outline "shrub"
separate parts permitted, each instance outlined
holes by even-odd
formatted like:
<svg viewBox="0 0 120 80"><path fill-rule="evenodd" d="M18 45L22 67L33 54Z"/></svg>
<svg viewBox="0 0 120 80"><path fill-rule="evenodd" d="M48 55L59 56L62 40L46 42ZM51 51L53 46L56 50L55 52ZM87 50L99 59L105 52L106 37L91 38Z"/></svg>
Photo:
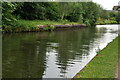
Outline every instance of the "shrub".
<svg viewBox="0 0 120 80"><path fill-rule="evenodd" d="M43 30L49 31L53 31L55 27L54 25L48 25L48 26L43 28Z"/></svg>

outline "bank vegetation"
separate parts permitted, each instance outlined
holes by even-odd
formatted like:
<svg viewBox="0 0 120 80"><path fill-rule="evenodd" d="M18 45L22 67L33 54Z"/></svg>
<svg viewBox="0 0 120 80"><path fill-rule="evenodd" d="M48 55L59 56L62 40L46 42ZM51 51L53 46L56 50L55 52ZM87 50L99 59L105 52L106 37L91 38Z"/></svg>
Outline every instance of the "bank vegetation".
<svg viewBox="0 0 120 80"><path fill-rule="evenodd" d="M36 30L36 32L38 28L37 25L47 25L49 26L57 24L59 25L66 24L85 24L88 26L92 26L96 24L116 23L118 22L117 15L117 13L115 12L109 12L104 10L100 5L93 2L8 2L3 2L2 5L2 31L7 32L20 32L28 30L30 31L32 30Z"/></svg>

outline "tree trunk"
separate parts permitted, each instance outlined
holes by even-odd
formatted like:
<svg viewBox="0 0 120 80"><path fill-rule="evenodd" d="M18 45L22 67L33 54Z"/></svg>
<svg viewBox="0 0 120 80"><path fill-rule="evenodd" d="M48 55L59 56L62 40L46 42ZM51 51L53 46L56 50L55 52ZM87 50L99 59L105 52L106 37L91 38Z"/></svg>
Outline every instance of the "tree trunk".
<svg viewBox="0 0 120 80"><path fill-rule="evenodd" d="M64 11L61 17L61 20L65 19L64 18Z"/></svg>

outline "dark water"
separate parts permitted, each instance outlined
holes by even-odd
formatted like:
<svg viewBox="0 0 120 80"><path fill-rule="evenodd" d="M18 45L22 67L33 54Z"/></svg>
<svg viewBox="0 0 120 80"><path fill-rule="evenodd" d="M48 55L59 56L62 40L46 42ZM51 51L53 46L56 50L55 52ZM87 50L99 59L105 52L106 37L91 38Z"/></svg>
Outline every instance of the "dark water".
<svg viewBox="0 0 120 80"><path fill-rule="evenodd" d="M3 45L2 58L3 62L2 69L2 74L4 78L61 78L71 78L75 76L75 74L83 68L97 53L98 51L102 49L110 42L118 36L118 30L117 32L118 26L119 25L105 25L99 26L99 25L95 28L88 28L72 30L62 31L49 32L31 33L25 33L11 34L7 34L3 35Z"/></svg>

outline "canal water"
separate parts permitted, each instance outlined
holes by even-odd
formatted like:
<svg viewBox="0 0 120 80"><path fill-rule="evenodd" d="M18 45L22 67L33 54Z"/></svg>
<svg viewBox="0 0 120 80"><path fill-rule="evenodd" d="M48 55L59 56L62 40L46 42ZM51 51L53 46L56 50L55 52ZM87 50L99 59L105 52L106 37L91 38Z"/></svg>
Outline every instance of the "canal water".
<svg viewBox="0 0 120 80"><path fill-rule="evenodd" d="M106 47L108 43L109 43L118 36L118 25L98 25L94 28L86 28L70 30L62 31L47 32L27 33L6 34L3 35L2 58L2 72L3 78L72 78L80 71L84 68L86 64L88 64L91 60L97 53L99 51Z"/></svg>

